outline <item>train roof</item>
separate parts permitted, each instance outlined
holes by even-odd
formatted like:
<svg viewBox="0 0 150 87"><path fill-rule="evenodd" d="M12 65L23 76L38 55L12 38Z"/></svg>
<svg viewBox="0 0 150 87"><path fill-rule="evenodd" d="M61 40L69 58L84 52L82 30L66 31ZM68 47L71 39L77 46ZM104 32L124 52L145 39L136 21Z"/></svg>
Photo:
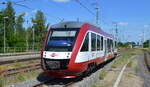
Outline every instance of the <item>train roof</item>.
<svg viewBox="0 0 150 87"><path fill-rule="evenodd" d="M82 27L82 25L86 23L82 22L76 22L73 21L69 22L63 22L56 24L52 25L51 29L52 28L65 28L65 25L67 25L67 28L78 28Z"/></svg>
<svg viewBox="0 0 150 87"><path fill-rule="evenodd" d="M56 24L52 25L51 28L67 28L65 27L70 28L80 28L85 24L87 24L91 26L100 30L99 34L100 33L103 34L105 36L112 38L114 38L113 35L107 33L102 30L101 28L97 27L94 25L90 23L86 22L78 22L74 21L70 21L68 22L63 22Z"/></svg>

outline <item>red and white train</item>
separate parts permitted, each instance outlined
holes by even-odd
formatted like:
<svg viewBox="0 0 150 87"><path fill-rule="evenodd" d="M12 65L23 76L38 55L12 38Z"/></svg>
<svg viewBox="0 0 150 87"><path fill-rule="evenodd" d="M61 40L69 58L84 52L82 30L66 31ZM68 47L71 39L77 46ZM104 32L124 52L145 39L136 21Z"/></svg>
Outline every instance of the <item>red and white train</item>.
<svg viewBox="0 0 150 87"><path fill-rule="evenodd" d="M78 76L79 76L85 72L87 72L98 65L112 58L114 58L116 51L116 42L115 38L111 35L104 32L99 28L92 25L88 23L76 22L62 22L64 23L59 23L52 26L51 27L48 32L45 39L43 46L41 60L42 70L43 68L44 72L50 76L52 76L58 78L74 78Z"/></svg>

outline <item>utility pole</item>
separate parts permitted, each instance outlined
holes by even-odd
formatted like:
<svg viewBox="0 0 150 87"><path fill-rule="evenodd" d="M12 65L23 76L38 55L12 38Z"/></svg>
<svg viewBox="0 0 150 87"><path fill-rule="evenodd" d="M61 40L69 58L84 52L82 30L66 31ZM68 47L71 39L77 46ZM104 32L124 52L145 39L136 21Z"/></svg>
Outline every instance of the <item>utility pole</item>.
<svg viewBox="0 0 150 87"><path fill-rule="evenodd" d="M26 30L26 51L30 50L27 48L29 48L28 39L28 32ZM28 24L28 19L27 21L27 26Z"/></svg>
<svg viewBox="0 0 150 87"><path fill-rule="evenodd" d="M33 37L33 42L32 49L34 52L34 48L35 44L34 46L35 42L34 43L35 40L34 29L33 27L33 35L32 39Z"/></svg>
<svg viewBox="0 0 150 87"><path fill-rule="evenodd" d="M4 43L4 54L6 52L5 47L6 49L6 32L5 21L6 23L5 19L8 19L7 15L5 18L4 16L4 37L3 35Z"/></svg>
<svg viewBox="0 0 150 87"><path fill-rule="evenodd" d="M149 41L149 49L150 47L150 37L148 43Z"/></svg>
<svg viewBox="0 0 150 87"><path fill-rule="evenodd" d="M79 22L79 18L77 18L77 22Z"/></svg>
<svg viewBox="0 0 150 87"><path fill-rule="evenodd" d="M147 41L148 45L148 48L150 48L150 38L149 34L150 34L149 24L147 24L143 26L147 29L148 37L148 41L147 39L148 43ZM147 35L146 34L146 36L147 36Z"/></svg>
<svg viewBox="0 0 150 87"><path fill-rule="evenodd" d="M145 32L143 30L142 39L142 48L144 48L144 42L145 38L144 35L145 37Z"/></svg>
<svg viewBox="0 0 150 87"><path fill-rule="evenodd" d="M98 4L95 9L96 9L96 23L98 26L99 22L99 11Z"/></svg>
<svg viewBox="0 0 150 87"><path fill-rule="evenodd" d="M118 35L118 24L116 22L116 29L115 27L116 36L115 34L117 41L116 47L118 47L118 38L119 40Z"/></svg>
<svg viewBox="0 0 150 87"><path fill-rule="evenodd" d="M34 50L35 44L35 31L34 27L32 25L32 38L33 42L32 47L33 52L35 49ZM34 25L36 23L32 24Z"/></svg>
<svg viewBox="0 0 150 87"><path fill-rule="evenodd" d="M150 50L150 37L149 35L148 46ZM148 33L150 34L150 29L148 29L149 32Z"/></svg>
<svg viewBox="0 0 150 87"><path fill-rule="evenodd" d="M91 5L93 5L97 6L95 7L96 13L95 17L96 15L95 19L97 19L95 21L98 26L99 22L99 8L98 3L94 3Z"/></svg>
<svg viewBox="0 0 150 87"><path fill-rule="evenodd" d="M149 37L148 40L148 45L149 47L147 48L150 48L150 36L147 37ZM148 28L148 34L150 34L150 28Z"/></svg>
<svg viewBox="0 0 150 87"><path fill-rule="evenodd" d="M118 23L118 22L113 22L114 25L115 23L115 37L118 44ZM116 44L117 47L119 45L117 44Z"/></svg>

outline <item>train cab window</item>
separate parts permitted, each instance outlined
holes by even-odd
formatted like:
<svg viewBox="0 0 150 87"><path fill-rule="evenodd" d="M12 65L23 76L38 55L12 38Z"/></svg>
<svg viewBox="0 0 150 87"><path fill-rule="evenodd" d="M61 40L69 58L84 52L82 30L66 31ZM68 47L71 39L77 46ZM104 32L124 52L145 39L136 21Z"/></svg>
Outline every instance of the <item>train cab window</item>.
<svg viewBox="0 0 150 87"><path fill-rule="evenodd" d="M100 37L101 36L97 35L97 51L100 51Z"/></svg>
<svg viewBox="0 0 150 87"><path fill-rule="evenodd" d="M78 30L80 29L76 28L78 29L74 28L70 28L64 29L62 28L58 29L60 28L56 29L58 28L54 29L51 29L50 34L49 34L45 49L45 51L49 51L60 52L71 52L73 48L78 34Z"/></svg>
<svg viewBox="0 0 150 87"><path fill-rule="evenodd" d="M85 38L84 42L81 49L81 52L86 51L88 51L89 47L89 34L88 32Z"/></svg>
<svg viewBox="0 0 150 87"><path fill-rule="evenodd" d="M101 50L103 50L103 40L104 40L102 35L101 38Z"/></svg>
<svg viewBox="0 0 150 87"><path fill-rule="evenodd" d="M92 33L91 34L91 47L92 51L96 51L96 34Z"/></svg>

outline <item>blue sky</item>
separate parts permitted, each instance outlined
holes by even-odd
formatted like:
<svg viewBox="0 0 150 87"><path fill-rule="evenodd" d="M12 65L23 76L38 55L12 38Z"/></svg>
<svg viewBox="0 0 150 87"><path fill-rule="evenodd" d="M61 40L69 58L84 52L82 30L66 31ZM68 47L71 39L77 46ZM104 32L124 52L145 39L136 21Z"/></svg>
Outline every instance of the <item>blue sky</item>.
<svg viewBox="0 0 150 87"><path fill-rule="evenodd" d="M115 26L111 23L114 22L118 22L119 36L121 41L133 41L137 42L140 41L140 35L141 37L143 31L145 31L145 39L147 39L150 37L150 33L149 31L148 33L148 28L150 32L150 11L149 12L150 6L150 0L80 0L81 3L89 9L95 14L96 10L94 9L95 7L96 6L92 3L98 3L98 5L100 9L100 15L99 13L100 21L99 20L100 25L99 26L105 31L109 33L113 33L114 27ZM24 5L25 5L31 8L32 9L28 9L17 5L14 5L15 10L17 15L23 12L27 12L27 16L25 18L26 22L28 19L30 22L30 18L34 16L36 10L40 10L44 12L47 20L47 23L54 24L59 22L64 19L64 21L76 21L78 17L80 21L89 21L95 23L95 16L90 13L84 8L75 1L77 0L28 0L26 1L18 3ZM0 0L0 2L7 1L12 1L16 2L17 1L22 1L20 0ZM1 5L0 3L0 7L1 9L5 8L5 5ZM31 23L25 23L25 27L31 25ZM145 24L145 28L144 26Z"/></svg>

